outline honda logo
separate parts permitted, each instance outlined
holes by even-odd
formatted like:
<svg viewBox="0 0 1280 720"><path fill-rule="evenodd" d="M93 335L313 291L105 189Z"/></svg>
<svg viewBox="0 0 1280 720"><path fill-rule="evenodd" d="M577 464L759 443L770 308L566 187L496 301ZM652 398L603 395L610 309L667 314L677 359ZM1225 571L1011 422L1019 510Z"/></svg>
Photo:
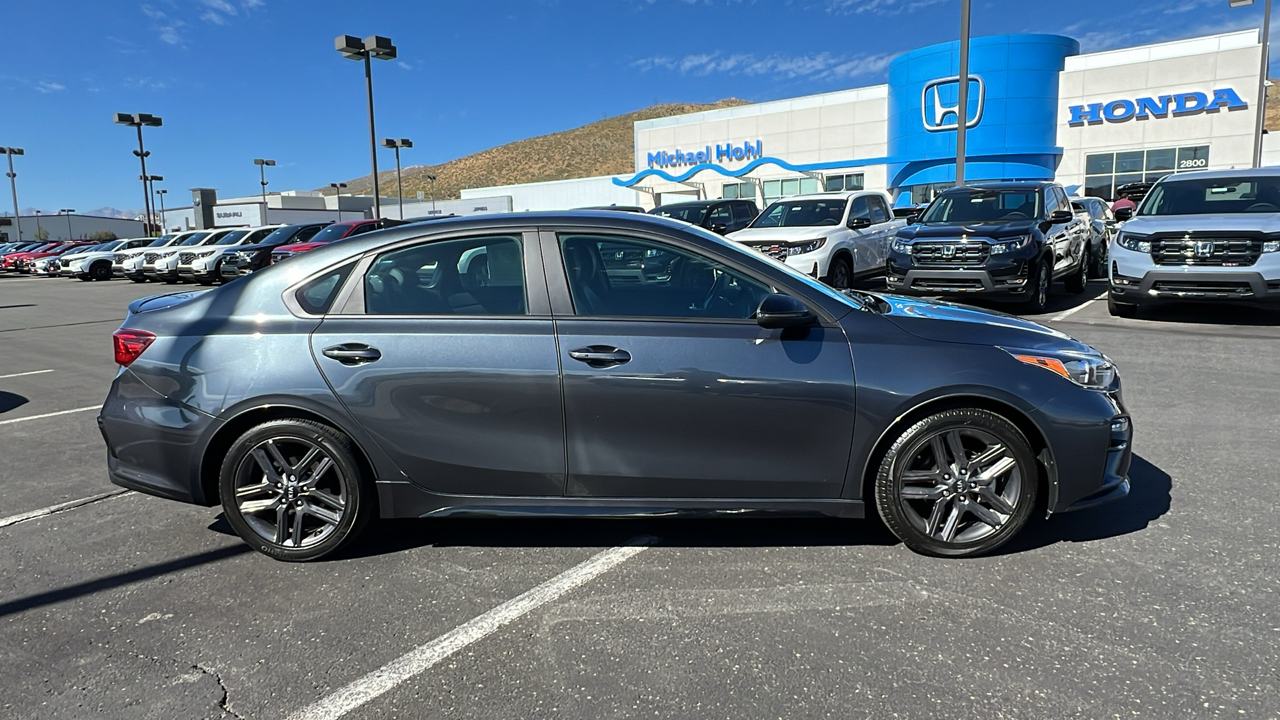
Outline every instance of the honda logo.
<svg viewBox="0 0 1280 720"><path fill-rule="evenodd" d="M932 80L924 85L921 104L923 127L930 132L957 130L959 123L959 76ZM976 97L976 109L971 118L966 118L965 128L972 128L978 125L981 121L985 104L985 84L982 78L976 75L968 75L970 100Z"/></svg>
<svg viewBox="0 0 1280 720"><path fill-rule="evenodd" d="M1213 242L1207 241L1199 241L1194 244L1195 256L1199 258L1207 258L1212 257L1215 247Z"/></svg>
<svg viewBox="0 0 1280 720"><path fill-rule="evenodd" d="M956 248L952 245L946 245L942 247L942 254L944 258L950 258L954 257Z"/></svg>

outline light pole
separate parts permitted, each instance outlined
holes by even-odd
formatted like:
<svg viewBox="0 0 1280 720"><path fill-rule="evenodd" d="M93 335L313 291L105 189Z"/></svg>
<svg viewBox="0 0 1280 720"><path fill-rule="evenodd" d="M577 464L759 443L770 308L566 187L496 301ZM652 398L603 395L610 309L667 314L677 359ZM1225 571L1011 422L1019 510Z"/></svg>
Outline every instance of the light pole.
<svg viewBox="0 0 1280 720"><path fill-rule="evenodd" d="M160 208L161 226L161 235L165 234L167 223L165 208L164 197L167 193L167 189L154 190L154 194L158 196Z"/></svg>
<svg viewBox="0 0 1280 720"><path fill-rule="evenodd" d="M338 222L342 222L341 195L341 191L347 187L347 183L330 183L330 187L334 189L336 194L336 205L338 213Z"/></svg>
<svg viewBox="0 0 1280 720"><path fill-rule="evenodd" d="M67 222L68 230L68 240L73 240L73 235L70 214L76 212L74 209L60 209L58 214L65 214Z"/></svg>
<svg viewBox="0 0 1280 720"><path fill-rule="evenodd" d="M18 241L22 241L22 233L16 189L16 173L13 166L13 155L24 155L24 150L20 148L8 147L0 147L0 153L7 154L9 170L6 176L10 179L14 208L14 215L16 227L16 231L18 235Z"/></svg>
<svg viewBox="0 0 1280 720"><path fill-rule="evenodd" d="M146 232L149 237L151 233L152 216L150 192L146 176L146 158L150 154L144 149L142 128L145 126L158 127L162 125L162 118L144 113L115 113L112 120L117 124L135 127L137 131L139 148L133 153L140 158L144 192L144 210L146 221Z"/></svg>
<svg viewBox="0 0 1280 720"><path fill-rule="evenodd" d="M1269 29L1272 1L1265 0L1264 7L1264 14L1261 41L1261 56L1257 99L1256 104L1257 115L1255 131L1253 155L1253 168L1261 167L1262 163L1263 138L1265 122L1266 87L1269 65ZM1234 8L1252 5L1255 0L1229 0L1229 7Z"/></svg>
<svg viewBox="0 0 1280 720"><path fill-rule="evenodd" d="M41 212L38 208L35 211L37 226L36 236L39 241L39 235L43 232L40 223L40 216Z"/></svg>
<svg viewBox="0 0 1280 720"><path fill-rule="evenodd" d="M276 161L268 159L254 159L254 164L260 167L260 179L263 208L263 222L266 223L267 217L267 195L266 190L268 183L265 179L265 166L276 166Z"/></svg>
<svg viewBox="0 0 1280 720"><path fill-rule="evenodd" d="M959 56L957 123L956 152L956 187L965 186L965 164L968 116L969 55L970 35L970 0L961 0L961 19Z"/></svg>
<svg viewBox="0 0 1280 720"><path fill-rule="evenodd" d="M371 59L391 60L397 58L397 50L389 38L373 35L362 40L353 36L345 35L335 38L335 49L348 59L364 61L369 117L369 125L375 219L381 217L379 194L373 95L371 72Z"/></svg>
<svg viewBox="0 0 1280 720"><path fill-rule="evenodd" d="M436 175L431 174L424 176L429 180L430 184L430 191L432 206L433 213L436 209L434 193L434 183L436 179Z"/></svg>
<svg viewBox="0 0 1280 720"><path fill-rule="evenodd" d="M154 192L154 181L164 181L164 176L154 175L145 175L139 177L144 181L144 185L147 189L149 199ZM147 223L148 227L155 224L157 220L157 215L155 211L155 205L153 201L147 214Z"/></svg>
<svg viewBox="0 0 1280 720"><path fill-rule="evenodd" d="M413 144L411 140L403 138L397 139L391 139L389 138L382 141L383 147L394 149L396 158L397 190L399 205L400 219L404 220L403 201L403 194L401 173L400 148L412 148Z"/></svg>

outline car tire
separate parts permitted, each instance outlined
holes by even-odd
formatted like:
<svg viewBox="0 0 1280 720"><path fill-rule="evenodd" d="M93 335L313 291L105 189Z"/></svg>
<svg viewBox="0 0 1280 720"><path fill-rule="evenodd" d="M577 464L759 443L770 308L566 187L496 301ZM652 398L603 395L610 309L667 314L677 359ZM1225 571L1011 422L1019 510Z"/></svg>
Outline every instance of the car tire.
<svg viewBox="0 0 1280 720"><path fill-rule="evenodd" d="M848 258L842 254L832 259L827 276L823 278L823 282L835 289L841 290L850 288L852 284L852 268Z"/></svg>
<svg viewBox="0 0 1280 720"><path fill-rule="evenodd" d="M1029 293L1028 297L1024 302L1024 311L1028 314L1039 314L1044 312L1048 301L1049 289L1052 283L1051 269L1046 261L1042 260L1037 262L1029 275L1029 281L1027 289Z"/></svg>
<svg viewBox="0 0 1280 720"><path fill-rule="evenodd" d="M914 552L941 557L968 557L988 553L1012 539L1028 523L1037 503L1040 479L1035 455L1022 432L1006 418L982 408L961 408L938 412L910 425L898 435L880 463L875 480L875 501L880 516L891 532Z"/></svg>
<svg viewBox="0 0 1280 720"><path fill-rule="evenodd" d="M373 515L376 499L372 483L357 457L353 443L345 434L327 425L305 419L279 419L257 425L240 436L229 449L220 468L219 489L225 516L238 535L255 550L281 561L300 562L315 560L338 551L356 537Z"/></svg>
<svg viewBox="0 0 1280 720"><path fill-rule="evenodd" d="M144 283L148 282L148 278L144 277L131 277L130 280L136 283Z"/></svg>
<svg viewBox="0 0 1280 720"><path fill-rule="evenodd" d="M94 279L91 275L87 274L79 274L75 277L82 281L88 282Z"/></svg>
<svg viewBox="0 0 1280 720"><path fill-rule="evenodd" d="M1087 274L1092 255L1090 246L1086 244L1083 249L1078 268L1065 278L1064 286L1068 293L1073 294L1079 294L1085 291L1087 284Z"/></svg>
<svg viewBox="0 0 1280 720"><path fill-rule="evenodd" d="M1138 314L1138 305L1130 303L1118 302L1109 294L1107 303L1109 314L1116 317L1127 318L1136 318Z"/></svg>
<svg viewBox="0 0 1280 720"><path fill-rule="evenodd" d="M1105 240L1098 243L1096 248L1090 248L1090 264L1088 270L1088 278L1093 279L1098 279L1107 277L1107 244Z"/></svg>
<svg viewBox="0 0 1280 720"><path fill-rule="evenodd" d="M103 261L94 264L90 267L89 276L91 279L97 281L110 280L112 276L111 263Z"/></svg>

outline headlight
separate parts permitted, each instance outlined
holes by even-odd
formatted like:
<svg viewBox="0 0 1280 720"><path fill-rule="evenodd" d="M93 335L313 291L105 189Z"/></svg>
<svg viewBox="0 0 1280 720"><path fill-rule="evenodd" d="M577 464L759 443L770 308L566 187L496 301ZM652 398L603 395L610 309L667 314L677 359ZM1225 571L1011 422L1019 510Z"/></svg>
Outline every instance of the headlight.
<svg viewBox="0 0 1280 720"><path fill-rule="evenodd" d="M1022 236L1014 238L992 243L990 251L991 255L1003 254L1015 251L1027 246L1030 241L1030 236Z"/></svg>
<svg viewBox="0 0 1280 720"><path fill-rule="evenodd" d="M1280 240L1271 240L1263 243L1262 252L1267 253L1280 252Z"/></svg>
<svg viewBox="0 0 1280 720"><path fill-rule="evenodd" d="M1137 252L1146 253L1151 253L1151 243L1146 236L1132 234L1132 233L1121 232L1116 236L1116 244L1125 249Z"/></svg>
<svg viewBox="0 0 1280 720"><path fill-rule="evenodd" d="M1005 349L1018 361L1048 370L1085 388L1092 389L1108 389L1116 377L1116 368L1110 360L1104 357L1072 354L1044 355L1028 354L1015 350Z"/></svg>
<svg viewBox="0 0 1280 720"><path fill-rule="evenodd" d="M892 245L892 251L898 253L907 254L911 254L911 245L908 241L895 238Z"/></svg>
<svg viewBox="0 0 1280 720"><path fill-rule="evenodd" d="M209 250L198 253L196 256L201 258L208 257L214 254L217 250Z"/></svg>
<svg viewBox="0 0 1280 720"><path fill-rule="evenodd" d="M824 237L798 244L789 246L787 250L788 255L795 255L813 252L824 246L826 242L826 238Z"/></svg>

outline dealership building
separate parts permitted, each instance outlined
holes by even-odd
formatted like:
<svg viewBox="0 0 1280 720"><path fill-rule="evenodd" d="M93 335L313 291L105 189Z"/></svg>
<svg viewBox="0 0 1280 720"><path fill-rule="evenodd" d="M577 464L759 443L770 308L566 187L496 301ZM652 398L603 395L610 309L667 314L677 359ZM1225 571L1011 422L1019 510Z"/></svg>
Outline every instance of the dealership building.
<svg viewBox="0 0 1280 720"><path fill-rule="evenodd" d="M1113 199L1115 187L1188 170L1242 168L1252 165L1261 46L1258 31L1252 30L1082 55L1077 40L1057 35L1021 34L974 38L971 42L965 180L1057 180L1073 193ZM513 210L543 210L616 203L645 206L696 198L753 198L760 204L798 193L868 188L889 190L898 206L928 202L939 189L954 184L958 105L958 43L950 42L907 52L890 62L887 84L635 122L635 173L622 176L464 190L462 198L509 196ZM1264 163L1280 162L1280 145L1264 144Z"/></svg>

